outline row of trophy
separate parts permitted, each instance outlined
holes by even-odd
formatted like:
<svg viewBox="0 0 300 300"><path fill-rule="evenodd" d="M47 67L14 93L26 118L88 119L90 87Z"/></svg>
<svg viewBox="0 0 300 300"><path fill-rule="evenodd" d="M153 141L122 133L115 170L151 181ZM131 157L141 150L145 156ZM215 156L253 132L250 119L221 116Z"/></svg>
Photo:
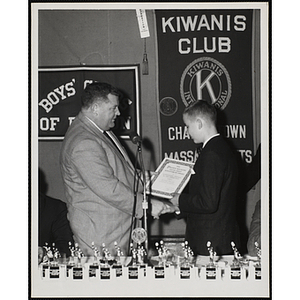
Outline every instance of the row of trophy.
<svg viewBox="0 0 300 300"><path fill-rule="evenodd" d="M230 269L230 279L242 279L242 269L245 268L247 274L249 267L249 260L244 258L240 253L236 246L232 240L231 245L233 252L233 259L229 267ZM219 266L216 260L217 253L215 252L213 247L210 241L207 242L207 247L209 254L209 263L206 265L205 272L206 279L217 279L217 270ZM261 279L261 250L257 242L255 244L257 251L258 262L254 265L255 273L255 279ZM221 276L223 276L225 272L221 272Z"/></svg>
<svg viewBox="0 0 300 300"><path fill-rule="evenodd" d="M158 262L156 266L151 266L151 262L147 259L147 253L144 247L139 243L135 244L131 243L129 256L130 261L126 263L128 270L128 274L129 278L138 278L139 270L144 269L144 276L146 276L147 266L153 267L155 278L165 278L165 271L170 266L174 266L180 268L180 278L190 278L191 270L196 264L196 259L192 250L186 241L181 244L181 256L177 256L168 249L163 240L154 244L158 254ZM96 277L97 272L100 272L100 279L110 279L112 270L115 269L115 273L116 277L122 276L122 270L125 265L123 252L115 241L115 254L113 257L108 249L103 242L101 250L98 249L93 241L91 247L94 253L92 261L89 265L89 277ZM66 263L66 277L70 277L70 271L72 268L72 275L73 279L83 279L84 267L83 259L84 255L76 242L74 246L69 242L70 257ZM45 277L45 271L49 269L49 278L59 278L60 273L59 262L60 254L55 245L50 246L46 243L44 247L45 254L42 265L43 277ZM217 279L219 273L222 268L220 264L228 262L221 261L213 247L212 243L208 240L207 245L209 262L204 266L206 279ZM230 270L230 279L241 279L242 275L242 269L247 270L250 262L241 255L234 242L230 242L233 252L233 259L229 266ZM261 250L257 242L256 245L258 260L255 265L255 278L260 280L261 272L261 267L260 263L261 257Z"/></svg>

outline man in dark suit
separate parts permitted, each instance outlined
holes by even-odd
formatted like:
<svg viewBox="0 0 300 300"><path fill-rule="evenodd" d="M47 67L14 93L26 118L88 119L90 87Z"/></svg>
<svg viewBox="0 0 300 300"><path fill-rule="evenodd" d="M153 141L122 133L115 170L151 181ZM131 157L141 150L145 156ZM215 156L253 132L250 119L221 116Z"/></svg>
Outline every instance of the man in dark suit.
<svg viewBox="0 0 300 300"><path fill-rule="evenodd" d="M70 254L69 247L69 243L74 244L73 238L73 234L70 227L69 222L67 218L67 209L66 204L58 199L55 199L41 193L39 193L39 228L38 243L40 247L45 246L46 242L50 247L55 242L55 246L59 251L62 256L64 252L68 257Z"/></svg>
<svg viewBox="0 0 300 300"><path fill-rule="evenodd" d="M55 247L59 250L61 256L65 255L70 256L69 243L74 244L73 235L69 222L67 218L67 209L66 204L58 199L55 199L46 195L48 188L44 172L40 169L38 170L39 180L38 217L38 235L39 257L39 263L42 260L44 255L46 255L45 249L42 248L47 243L51 248L55 243Z"/></svg>
<svg viewBox="0 0 300 300"><path fill-rule="evenodd" d="M190 136L196 144L203 143L203 147L194 167L195 174L191 176L189 184L189 192L175 195L171 202L179 207L180 213L187 219L186 233L185 237L195 254L202 255L208 255L207 246L207 241L211 242L218 255L232 254L231 241L233 241L238 248L240 242L239 235L239 231L236 219L236 196L238 176L238 169L234 154L231 151L224 139L218 134L216 125L217 117L216 108L205 101L200 100L187 107L183 113L183 119Z"/></svg>

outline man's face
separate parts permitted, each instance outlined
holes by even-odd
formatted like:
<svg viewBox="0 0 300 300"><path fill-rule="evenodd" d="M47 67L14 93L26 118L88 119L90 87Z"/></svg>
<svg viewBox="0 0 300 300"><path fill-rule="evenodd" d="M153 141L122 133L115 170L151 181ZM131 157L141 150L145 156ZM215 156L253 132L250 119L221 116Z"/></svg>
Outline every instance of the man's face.
<svg viewBox="0 0 300 300"><path fill-rule="evenodd" d="M97 114L95 118L96 123L101 129L105 131L110 129L114 127L115 125L115 121L116 117L120 115L120 112L118 108L119 102L119 97L114 95L110 94L107 96L109 101L107 102L101 102L103 103L98 102L97 110Z"/></svg>
<svg viewBox="0 0 300 300"><path fill-rule="evenodd" d="M188 115L184 114L183 116L183 120L187 128L188 132L190 136L196 144L204 142L203 141L202 135L201 128L202 130L202 125L201 121L197 118L190 118Z"/></svg>

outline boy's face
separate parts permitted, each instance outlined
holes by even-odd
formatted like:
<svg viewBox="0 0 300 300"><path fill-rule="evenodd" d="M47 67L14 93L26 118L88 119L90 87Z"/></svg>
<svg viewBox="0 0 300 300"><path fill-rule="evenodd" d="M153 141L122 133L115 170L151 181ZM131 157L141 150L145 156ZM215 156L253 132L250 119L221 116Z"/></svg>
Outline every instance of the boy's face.
<svg viewBox="0 0 300 300"><path fill-rule="evenodd" d="M190 136L196 144L204 142L203 141L202 132L203 130L202 123L200 119L198 118L191 118L186 114L183 115L183 120L187 128L188 132Z"/></svg>

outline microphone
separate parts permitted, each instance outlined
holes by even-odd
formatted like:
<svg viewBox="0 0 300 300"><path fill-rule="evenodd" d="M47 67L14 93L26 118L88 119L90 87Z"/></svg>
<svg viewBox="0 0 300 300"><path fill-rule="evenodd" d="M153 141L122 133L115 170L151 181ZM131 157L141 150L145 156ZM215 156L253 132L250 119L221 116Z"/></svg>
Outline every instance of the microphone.
<svg viewBox="0 0 300 300"><path fill-rule="evenodd" d="M133 132L129 133L129 135L131 140L134 144L138 144L142 142L142 138L135 132Z"/></svg>

